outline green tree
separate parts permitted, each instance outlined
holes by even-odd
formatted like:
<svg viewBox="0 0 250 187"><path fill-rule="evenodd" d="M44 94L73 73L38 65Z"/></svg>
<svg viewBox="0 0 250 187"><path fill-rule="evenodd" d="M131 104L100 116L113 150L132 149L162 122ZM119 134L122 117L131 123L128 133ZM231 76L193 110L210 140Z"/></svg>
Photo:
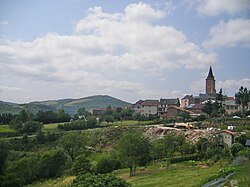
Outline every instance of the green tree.
<svg viewBox="0 0 250 187"><path fill-rule="evenodd" d="M102 174L106 173L110 173L114 170L119 168L120 166L120 162L118 160L110 158L104 158L100 160L97 165L96 169L96 173L102 173Z"/></svg>
<svg viewBox="0 0 250 187"><path fill-rule="evenodd" d="M185 141L185 137L182 135L178 135L173 133L170 133L166 134L163 140L164 142L164 153L167 158L172 158L175 153L179 151L179 149L181 146Z"/></svg>
<svg viewBox="0 0 250 187"><path fill-rule="evenodd" d="M62 147L66 152L71 159L73 163L74 162L77 156L81 154L85 154L87 153L86 149L87 143L87 139L83 134L79 132L75 133L76 132L72 132L65 134L60 140L60 144Z"/></svg>
<svg viewBox="0 0 250 187"><path fill-rule="evenodd" d="M130 187L131 185L124 180L115 176L116 175L110 174L102 174L94 175L88 174L84 174L82 175L78 175L71 185L71 187Z"/></svg>
<svg viewBox="0 0 250 187"><path fill-rule="evenodd" d="M204 112L210 117L213 111L213 104L211 100L208 100L205 104L202 110Z"/></svg>
<svg viewBox="0 0 250 187"><path fill-rule="evenodd" d="M8 146L10 146L6 143L2 141L0 143L0 156L1 154L0 159L0 175L2 174L5 162L7 158L8 154Z"/></svg>
<svg viewBox="0 0 250 187"><path fill-rule="evenodd" d="M118 148L120 160L127 166L130 168L130 176L135 176L136 174L136 167L139 165L146 165L150 160L150 145L149 140L143 137L136 133L131 133L123 136L120 140L118 144Z"/></svg>
<svg viewBox="0 0 250 187"><path fill-rule="evenodd" d="M104 116L104 120L108 123L106 124L110 123L113 123L114 121L114 117L111 115L108 115Z"/></svg>
<svg viewBox="0 0 250 187"><path fill-rule="evenodd" d="M74 175L78 175L79 173L84 174L82 173L87 173L91 171L91 165L89 160L87 160L85 155L78 155L80 156L76 157L74 164L73 162L72 170Z"/></svg>
<svg viewBox="0 0 250 187"><path fill-rule="evenodd" d="M36 135L36 140L38 144L44 144L46 142L45 137L45 136L42 130L39 130Z"/></svg>
<svg viewBox="0 0 250 187"><path fill-rule="evenodd" d="M231 147L230 148L231 152L234 157L236 157L240 151L244 149L244 146L242 144L238 143L233 143Z"/></svg>
<svg viewBox="0 0 250 187"><path fill-rule="evenodd" d="M235 100L237 105L238 104L241 106L242 110L242 115L245 116L245 109L249 108L248 107L248 104L250 100L250 92L246 87L244 88L241 86L239 90L235 95Z"/></svg>

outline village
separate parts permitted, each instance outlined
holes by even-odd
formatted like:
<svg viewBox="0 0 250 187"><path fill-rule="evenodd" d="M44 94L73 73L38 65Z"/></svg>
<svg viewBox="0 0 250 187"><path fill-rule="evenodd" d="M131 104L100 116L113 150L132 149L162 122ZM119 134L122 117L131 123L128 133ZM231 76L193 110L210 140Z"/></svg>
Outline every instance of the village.
<svg viewBox="0 0 250 187"><path fill-rule="evenodd" d="M185 135L186 139L193 143L197 143L200 138L208 138L210 139L216 136L221 138L221 145L225 144L230 147L234 143L236 138L245 133L246 132L242 132L236 131L236 126L233 124L228 124L227 128L222 130L218 125L214 125L214 126L209 123L205 123L198 120L209 116L204 109L207 102L215 103L218 98L220 94L222 95L221 108L223 109L223 113L220 114L224 116L229 116L233 119L240 119L241 117L234 114L240 113L242 109L240 105L236 103L236 98L233 96L228 96L224 95L220 93L216 93L215 84L216 83L214 74L211 66L210 66L207 77L205 80L205 93L201 93L197 96L191 95L186 95L182 98L161 98L158 100L153 100L149 99L145 100L140 100L135 103L130 107L126 107L132 109L136 114L147 117L157 116L161 119L166 119L176 121L171 123L152 125L145 133L148 137L152 139L156 139L163 138L165 134L169 133L169 132L177 134ZM106 111L106 107L101 109L91 109L90 113L94 115L99 115ZM250 146L249 141L246 141L246 146ZM248 102L247 108L250 108L250 102ZM250 120L249 114L246 118ZM218 113L217 116L221 116Z"/></svg>

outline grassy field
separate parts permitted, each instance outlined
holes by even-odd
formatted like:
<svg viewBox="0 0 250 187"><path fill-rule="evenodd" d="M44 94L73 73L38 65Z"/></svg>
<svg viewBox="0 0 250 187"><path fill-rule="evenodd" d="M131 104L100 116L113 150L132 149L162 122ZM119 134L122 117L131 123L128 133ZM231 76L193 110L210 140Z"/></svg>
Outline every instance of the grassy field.
<svg viewBox="0 0 250 187"><path fill-rule="evenodd" d="M17 132L13 129L8 126L10 125L0 125L0 133L14 133Z"/></svg>
<svg viewBox="0 0 250 187"><path fill-rule="evenodd" d="M70 176L66 177L63 177L55 179L52 179L40 182L35 183L27 186L28 187L68 187L72 182L75 178L74 176Z"/></svg>
<svg viewBox="0 0 250 187"><path fill-rule="evenodd" d="M128 182L132 184L132 187L193 187L198 187L202 185L206 179L215 174L218 173L222 166L219 164L209 167L205 165L195 166L191 166L184 163L172 164L168 170L163 162L159 162L151 165L147 167L139 167L137 171L137 175L134 177L129 177L129 169L121 169L113 172L118 176L124 179ZM45 186L50 187L65 187L71 184L74 178L75 177L63 177L56 179L52 179L30 185L27 187L41 187ZM239 182L239 186L246 187L250 187L250 180L249 176L250 170L250 161L248 161L246 165L239 168L239 170L232 178L234 181L235 179Z"/></svg>
<svg viewBox="0 0 250 187"><path fill-rule="evenodd" d="M43 129L43 131L47 132L51 132L58 131L57 126L60 124L64 124L68 122L64 122L62 123L58 123L44 124Z"/></svg>
<svg viewBox="0 0 250 187"><path fill-rule="evenodd" d="M129 173L128 169L118 173L118 177L119 176L127 181L132 184L133 187L167 187L165 186L172 187L196 187L201 186L204 180L205 180L219 171L222 168L218 165L215 165L211 167L203 166L197 166L199 167L192 166L188 166L184 164L180 163L181 164L174 164L168 169L167 170L165 166L160 166L156 167L155 165L147 168L143 168L139 169L136 176L134 177L129 177L128 174Z"/></svg>
<svg viewBox="0 0 250 187"><path fill-rule="evenodd" d="M240 166L239 169L239 171L230 179L233 180L237 180L238 182L238 186L241 187L250 187L250 161L248 161L244 166Z"/></svg>

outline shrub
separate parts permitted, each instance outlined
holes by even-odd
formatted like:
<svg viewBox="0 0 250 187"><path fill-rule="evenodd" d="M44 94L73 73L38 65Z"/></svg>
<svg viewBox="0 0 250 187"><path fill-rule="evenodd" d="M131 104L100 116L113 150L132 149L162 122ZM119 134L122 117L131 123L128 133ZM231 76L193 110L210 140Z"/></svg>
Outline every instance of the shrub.
<svg viewBox="0 0 250 187"><path fill-rule="evenodd" d="M75 179L71 185L71 187L109 187L130 187L131 185L124 180L117 177L112 174L104 174L92 175L88 173L89 174L80 175Z"/></svg>
<svg viewBox="0 0 250 187"><path fill-rule="evenodd" d="M106 173L110 173L114 170L120 168L121 165L119 161L111 158L106 158L102 159L98 162L96 170L96 173L102 173L102 174Z"/></svg>
<svg viewBox="0 0 250 187"><path fill-rule="evenodd" d="M74 175L76 175L80 173L82 174L87 173L91 171L91 165L89 161L89 160L86 159L85 155L81 155L77 157L76 158L74 164L73 162L72 171Z"/></svg>

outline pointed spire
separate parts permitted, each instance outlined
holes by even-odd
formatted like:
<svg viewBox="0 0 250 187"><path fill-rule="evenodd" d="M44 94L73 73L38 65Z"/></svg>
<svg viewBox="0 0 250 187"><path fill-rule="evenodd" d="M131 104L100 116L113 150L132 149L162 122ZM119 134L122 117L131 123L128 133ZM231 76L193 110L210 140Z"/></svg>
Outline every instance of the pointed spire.
<svg viewBox="0 0 250 187"><path fill-rule="evenodd" d="M211 65L210 66L209 72L207 78L208 79L214 79L214 77Z"/></svg>

